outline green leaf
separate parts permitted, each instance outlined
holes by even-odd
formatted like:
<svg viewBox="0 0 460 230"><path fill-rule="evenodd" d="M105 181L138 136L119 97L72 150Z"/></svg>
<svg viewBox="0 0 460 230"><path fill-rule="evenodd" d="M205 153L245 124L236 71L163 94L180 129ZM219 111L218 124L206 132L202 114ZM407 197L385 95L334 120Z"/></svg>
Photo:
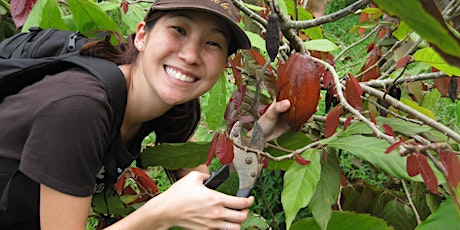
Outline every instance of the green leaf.
<svg viewBox="0 0 460 230"><path fill-rule="evenodd" d="M385 124L390 125L393 129L394 131L408 136L412 136L424 133L429 131L433 129L432 128L426 125L420 125L412 123L411 122L396 118L377 117L376 119L378 124L380 125Z"/></svg>
<svg viewBox="0 0 460 230"><path fill-rule="evenodd" d="M107 214L107 209L109 209L111 214L119 214L123 216L126 216L135 210L132 207L126 206L122 201L119 196L117 196L114 190L110 188L106 188L105 194L104 192L103 192L95 194L92 199L92 206L95 212L100 213Z"/></svg>
<svg viewBox="0 0 460 230"><path fill-rule="evenodd" d="M434 113L430 110L426 108L419 106L418 104L411 100L409 100L405 98L401 98L400 101L406 105L414 109L428 117L434 119L432 120L436 120L436 117Z"/></svg>
<svg viewBox="0 0 460 230"><path fill-rule="evenodd" d="M436 102L441 98L441 94L436 88L432 90L427 94L425 95L421 104L422 107L429 108L433 108L436 106Z"/></svg>
<svg viewBox="0 0 460 230"><path fill-rule="evenodd" d="M300 132L294 132L289 130L277 139L277 143L281 146L286 149L293 150L303 147L308 144L312 142L304 133ZM281 169L286 172L294 161L295 160L289 159L290 160L285 160L278 162L273 161L269 161L268 169L273 170ZM275 148L266 148L265 151L269 152L273 156L281 156L286 154L286 152Z"/></svg>
<svg viewBox="0 0 460 230"><path fill-rule="evenodd" d="M316 40L311 40L303 42L307 50L313 50L325 52L330 52L335 50L338 49L338 46L334 43L327 39L314 39Z"/></svg>
<svg viewBox="0 0 460 230"><path fill-rule="evenodd" d="M137 26L140 21L143 21L146 13L144 9L138 4L130 4L128 10L125 15L123 10L120 12L123 23L127 25L129 29L128 28L127 34L132 34L136 32L137 30ZM117 7L120 5L116 3Z"/></svg>
<svg viewBox="0 0 460 230"><path fill-rule="evenodd" d="M333 153L329 153L328 156L327 161L321 159L321 172L319 181L314 195L309 205L312 212L314 218L322 230L327 229L328 223L331 217L332 213L331 206L337 202L338 195L340 192L340 187L341 183L340 176L340 171L339 162L337 156Z"/></svg>
<svg viewBox="0 0 460 230"><path fill-rule="evenodd" d="M370 230L368 229L377 230L391 230L392 228L388 227L385 221L371 216L367 214L357 214L352 212L344 211L333 211L331 219L328 225L328 230L346 230L350 229L357 230ZM313 230L320 230L320 228L312 217L302 219L293 224L291 230L306 230L304 229Z"/></svg>
<svg viewBox="0 0 460 230"><path fill-rule="evenodd" d="M318 149L310 149L301 154L306 160L310 160L312 162L308 165L292 164L291 166L286 172L284 176L284 184L281 199L282 204L286 217L286 229L289 229L292 222L300 209L306 207L309 203L315 192L318 181L319 181L321 169L320 162L320 154Z"/></svg>
<svg viewBox="0 0 460 230"><path fill-rule="evenodd" d="M328 146L333 147L347 151L369 162L378 169L382 170L392 176L403 179L410 180L422 181L420 176L413 177L409 177L406 170L406 157L402 157L398 155L397 151L394 151L388 154L383 153L390 145L384 140L373 137L368 137L355 135L342 138L333 139L328 142Z"/></svg>
<svg viewBox="0 0 460 230"><path fill-rule="evenodd" d="M38 0L35 4L30 13L22 29L23 32L28 31L30 27L38 26L44 29L53 28L57 29L64 30L68 29L66 25L62 19L61 15L57 1L53 0Z"/></svg>
<svg viewBox="0 0 460 230"><path fill-rule="evenodd" d="M323 34L322 30L320 26L315 26L317 27L312 27L307 29L303 29L300 31L303 31L309 38L313 40L318 39L323 39ZM313 19L313 16L308 11L301 7L297 7L298 15L298 20L309 20ZM294 1L290 0L289 1L285 1L287 9L289 14L295 18L296 12L295 8Z"/></svg>
<svg viewBox="0 0 460 230"><path fill-rule="evenodd" d="M415 0L394 1L382 0L375 0L374 2L390 14L398 17L408 25L421 36L429 42L434 44L444 52L454 56L458 57L460 53L460 44L457 37L454 36L448 29L446 24L442 18L436 18L436 16L431 14L424 9L423 5L423 1Z"/></svg>
<svg viewBox="0 0 460 230"><path fill-rule="evenodd" d="M223 73L219 79L209 92L208 105L205 112L206 116L206 120L208 125L208 129L214 131L218 129L223 121L223 119L227 103L227 94L226 85L227 83L225 74Z"/></svg>
<svg viewBox="0 0 460 230"><path fill-rule="evenodd" d="M396 200L390 200L384 207L380 216L396 229L408 229L406 230L414 229L416 225L416 222L414 214L411 208L407 205L401 203Z"/></svg>
<svg viewBox="0 0 460 230"><path fill-rule="evenodd" d="M171 169L172 170L182 168L193 168L197 166L206 162L208 155L209 143L188 142L186 143L164 143L157 146L147 147L140 155L142 162L144 167L160 165L167 169Z"/></svg>
<svg viewBox="0 0 460 230"><path fill-rule="evenodd" d="M249 31L245 31L245 32L248 37L250 41L252 46L257 48L263 53L267 53L265 45L265 41L262 37L255 33Z"/></svg>
<svg viewBox="0 0 460 230"><path fill-rule="evenodd" d="M120 33L118 25L103 11L99 5L91 1L87 0L67 0L68 4L73 16L74 21L76 26L76 29L82 33L90 37L96 33L106 30L112 31Z"/></svg>
<svg viewBox="0 0 460 230"><path fill-rule="evenodd" d="M445 73L450 76L454 75L459 77L460 73L460 68L453 66L449 64L432 48L424 48L416 51L413 56L416 61L418 61L426 63Z"/></svg>
<svg viewBox="0 0 460 230"><path fill-rule="evenodd" d="M392 33L398 40L402 40L411 30L409 26L403 21L402 20L396 30Z"/></svg>
<svg viewBox="0 0 460 230"><path fill-rule="evenodd" d="M422 230L443 229L451 229L455 226L460 226L460 215L454 204L453 200L450 196L448 199L441 204L437 211L432 214L415 229L418 230Z"/></svg>
<svg viewBox="0 0 460 230"><path fill-rule="evenodd" d="M248 217L246 221L241 225L241 229L248 230L250 230L255 229L253 230L262 229L269 229L270 226L267 223L265 219L261 216L251 211L248 215Z"/></svg>

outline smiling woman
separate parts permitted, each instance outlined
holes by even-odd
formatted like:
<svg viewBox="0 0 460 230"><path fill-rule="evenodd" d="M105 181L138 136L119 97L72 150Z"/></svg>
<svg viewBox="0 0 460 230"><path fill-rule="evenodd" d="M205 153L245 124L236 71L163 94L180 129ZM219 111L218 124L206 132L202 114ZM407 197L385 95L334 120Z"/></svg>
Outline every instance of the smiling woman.
<svg viewBox="0 0 460 230"><path fill-rule="evenodd" d="M129 166L138 156L143 138L152 132L156 134L157 142L185 142L192 136L200 118L200 106L197 98L212 88L225 68L227 57L240 49L250 49L249 39L237 23L239 12L230 0L211 1L207 0L156 0L144 20L139 22L136 33L127 42L117 46L111 46L110 39L91 41L80 50L80 54L109 60L116 64L126 79L127 95L123 121L113 142L109 133L115 112L111 107L102 85L89 73L79 68L72 68L49 76L14 95L6 97L0 105L0 124L11 124L3 128L0 137L0 162L13 161L19 164L19 174L40 191L33 194L38 203L26 204L10 200L7 208L9 213L21 213L21 219L9 218L0 213L0 226L4 229L84 229L93 193L108 182L109 175L117 175ZM166 191L150 200L134 212L109 227L111 229L167 229L178 226L188 229L238 229L245 220L254 197L242 198L231 196L206 188L203 183L210 175L205 165L178 175L180 179ZM259 120L265 134L279 133L285 126L278 126L278 115L288 109L287 103L277 102ZM8 181L13 171L0 175L1 182ZM10 194L18 192L9 190Z"/></svg>

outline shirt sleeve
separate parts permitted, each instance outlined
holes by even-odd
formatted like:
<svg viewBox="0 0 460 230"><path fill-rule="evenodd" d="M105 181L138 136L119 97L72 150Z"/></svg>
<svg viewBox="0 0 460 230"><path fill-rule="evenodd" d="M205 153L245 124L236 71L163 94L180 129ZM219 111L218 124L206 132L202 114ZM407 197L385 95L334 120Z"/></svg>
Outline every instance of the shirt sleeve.
<svg viewBox="0 0 460 230"><path fill-rule="evenodd" d="M82 197L92 195L94 191L96 175L102 164L103 155L109 139L110 123L110 110L104 102L87 96L75 95L54 101L38 113L31 128L29 136L25 144L19 169L26 175L37 182L45 185L64 193Z"/></svg>

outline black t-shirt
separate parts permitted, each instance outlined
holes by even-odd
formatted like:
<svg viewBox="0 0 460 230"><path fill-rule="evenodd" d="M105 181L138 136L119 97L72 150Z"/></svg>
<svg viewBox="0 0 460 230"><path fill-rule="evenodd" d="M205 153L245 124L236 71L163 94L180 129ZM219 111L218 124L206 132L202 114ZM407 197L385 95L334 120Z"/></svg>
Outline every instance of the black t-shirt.
<svg viewBox="0 0 460 230"><path fill-rule="evenodd" d="M0 105L0 156L11 159L20 160L19 170L33 180L64 193L76 196L89 196L95 191L96 181L96 176L101 169L105 152L110 143L110 130L113 113L104 90L100 83L90 74L80 69L75 68L52 76L47 76L42 80L23 89L20 93L6 97ZM122 143L111 147L112 153L119 166L125 167L136 158L139 152L142 135L138 135L128 149Z"/></svg>

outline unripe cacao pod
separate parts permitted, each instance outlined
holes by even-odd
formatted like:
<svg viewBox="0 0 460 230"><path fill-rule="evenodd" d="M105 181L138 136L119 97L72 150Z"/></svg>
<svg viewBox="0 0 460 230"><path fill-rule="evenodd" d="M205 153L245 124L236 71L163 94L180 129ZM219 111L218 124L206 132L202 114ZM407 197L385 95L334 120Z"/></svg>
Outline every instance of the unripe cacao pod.
<svg viewBox="0 0 460 230"><path fill-rule="evenodd" d="M320 72L316 63L308 54L294 53L288 59L278 70L278 78L276 84L276 96L277 102L286 99L290 100L291 106L289 110L281 114L284 120L290 125L291 129L295 131L299 130L302 124L306 123L311 116L316 112L320 96Z"/></svg>

